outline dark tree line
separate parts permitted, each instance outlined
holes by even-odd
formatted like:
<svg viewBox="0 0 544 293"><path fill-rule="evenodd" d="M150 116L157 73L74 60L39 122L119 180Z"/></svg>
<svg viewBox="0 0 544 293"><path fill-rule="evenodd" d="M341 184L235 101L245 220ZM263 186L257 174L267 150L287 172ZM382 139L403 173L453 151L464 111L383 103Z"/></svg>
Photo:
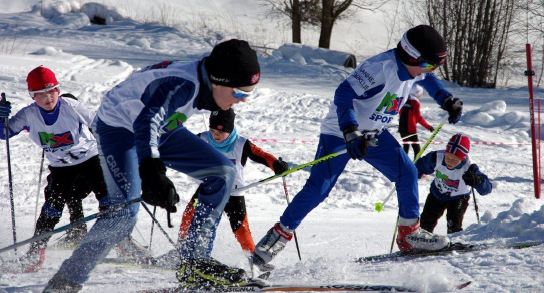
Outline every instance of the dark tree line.
<svg viewBox="0 0 544 293"><path fill-rule="evenodd" d="M440 31L445 38L449 51L447 62L442 71L444 78L464 86L475 87L496 87L498 75L507 49L508 39L516 11L515 0L482 0L478 1L470 0L426 0L424 5L428 20L428 24Z"/></svg>

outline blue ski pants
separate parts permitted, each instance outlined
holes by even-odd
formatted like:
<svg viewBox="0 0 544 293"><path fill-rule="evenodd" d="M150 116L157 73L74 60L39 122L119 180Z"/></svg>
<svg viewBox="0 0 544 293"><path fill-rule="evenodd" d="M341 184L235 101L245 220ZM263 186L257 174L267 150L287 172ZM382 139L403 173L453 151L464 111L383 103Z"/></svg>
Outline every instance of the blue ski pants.
<svg viewBox="0 0 544 293"><path fill-rule="evenodd" d="M390 133L385 129L377 136L379 143L377 147L368 147L364 160L383 174L391 181L395 183L399 205L399 215L404 218L419 218L419 202L417 170L404 150ZM308 214L323 201L327 198L350 159L350 155L346 153L315 165L311 169L310 176L303 188L293 199L280 218L280 223L294 231ZM343 139L332 135L321 134L315 158L317 159L326 155L340 151L346 147Z"/></svg>
<svg viewBox="0 0 544 293"><path fill-rule="evenodd" d="M229 197L236 173L234 165L225 156L184 127L179 127L161 137L159 147L160 157L168 167L202 181L203 187L200 191L194 217L183 247L182 256L188 258L210 257L216 228ZM108 189L107 195L99 201L101 211L140 197L141 185L138 168L138 160L134 143L134 133L124 128L110 127L97 118L94 132L97 139L101 164ZM69 259L65 260L56 275L79 284L86 282L91 272L116 244L131 234L137 220L139 204L134 204L126 208L104 215L98 219Z"/></svg>

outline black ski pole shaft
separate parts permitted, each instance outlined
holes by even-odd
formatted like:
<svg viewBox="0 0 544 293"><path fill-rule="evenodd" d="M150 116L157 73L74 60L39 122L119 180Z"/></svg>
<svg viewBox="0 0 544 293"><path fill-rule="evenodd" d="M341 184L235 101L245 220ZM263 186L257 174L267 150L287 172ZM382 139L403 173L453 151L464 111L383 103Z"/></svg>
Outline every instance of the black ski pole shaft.
<svg viewBox="0 0 544 293"><path fill-rule="evenodd" d="M11 165L10 155L9 138L9 121L8 117L5 117L4 122L5 129L4 127L6 144L8 175L9 192L10 200L11 213L12 223L12 228L13 240L14 244L17 243L16 230L15 215L14 206L13 189L13 185ZM0 103L6 104L7 102L5 93L1 93L1 98ZM15 254L17 253L17 249L14 247Z"/></svg>
<svg viewBox="0 0 544 293"><path fill-rule="evenodd" d="M477 218L478 224L480 224L480 219L479 214L478 207L475 194L474 187L472 187L472 193L474 202L475 210Z"/></svg>
<svg viewBox="0 0 544 293"><path fill-rule="evenodd" d="M154 221L152 217L152 223L150 235L150 239L149 250L151 250L153 235L155 221ZM156 213L156 206L154 206L153 211L153 217L155 217Z"/></svg>
<svg viewBox="0 0 544 293"><path fill-rule="evenodd" d="M175 242L171 239L167 233L162 227L156 218L152 213L148 207L144 202L141 202L141 204L149 215L150 215L152 219L155 223L159 229L166 237L169 242L175 247L177 247L176 246Z"/></svg>
<svg viewBox="0 0 544 293"><path fill-rule="evenodd" d="M286 197L286 199L289 206L290 203L289 195L288 193L288 189L285 177L282 177L284 190ZM301 254L299 246L298 239L296 232L297 231L293 231L293 233L297 250L299 260L303 260L301 258ZM282 161L282 159L280 156L279 161Z"/></svg>
<svg viewBox="0 0 544 293"><path fill-rule="evenodd" d="M49 232L43 233L32 237L28 239L14 244L4 248L0 249L0 253L4 252L23 245L40 240L45 238L72 228L80 226L94 219L98 218L103 215L105 215L113 212L118 211L131 205L135 203L141 202L142 200L141 198L137 198L122 204L113 207L113 208L100 212L90 215L82 219L78 220Z"/></svg>
<svg viewBox="0 0 544 293"><path fill-rule="evenodd" d="M41 189L41 183L43 171L44 159L44 155L45 151L43 149L42 151L40 167L38 184L36 200L35 211L35 218L34 223L38 222L37 221L38 208L40 191Z"/></svg>

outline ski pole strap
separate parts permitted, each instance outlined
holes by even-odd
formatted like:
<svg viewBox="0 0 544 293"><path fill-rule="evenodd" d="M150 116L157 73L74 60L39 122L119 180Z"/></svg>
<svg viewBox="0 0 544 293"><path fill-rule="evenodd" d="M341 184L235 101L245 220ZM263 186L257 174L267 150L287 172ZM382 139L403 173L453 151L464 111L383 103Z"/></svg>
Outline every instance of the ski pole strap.
<svg viewBox="0 0 544 293"><path fill-rule="evenodd" d="M238 189L232 190L231 194L235 194L240 192L257 186L273 180L277 178L283 177L290 174L310 166L312 166L324 161L325 161L343 154L347 153L347 149L343 149L343 150L327 155L310 162L294 167L280 174L274 175L269 177L252 183Z"/></svg>
<svg viewBox="0 0 544 293"><path fill-rule="evenodd" d="M435 129L429 138L421 149L416 156L413 162L414 163L416 163L425 151L428 146L432 142L447 120L447 115L442 121ZM381 212L386 204L394 193L396 189L397 188L393 188L385 199L380 203L375 203L375 209L377 212Z"/></svg>
<svg viewBox="0 0 544 293"><path fill-rule="evenodd" d="M14 244L4 248L0 249L0 253L16 248L29 243L34 242L64 231L74 227L77 227L82 225L89 221L102 216L125 208L133 204L138 203L142 201L141 197L131 200L125 203L115 206L114 206L109 209L93 214L69 224L58 228L51 231L34 236L28 239Z"/></svg>

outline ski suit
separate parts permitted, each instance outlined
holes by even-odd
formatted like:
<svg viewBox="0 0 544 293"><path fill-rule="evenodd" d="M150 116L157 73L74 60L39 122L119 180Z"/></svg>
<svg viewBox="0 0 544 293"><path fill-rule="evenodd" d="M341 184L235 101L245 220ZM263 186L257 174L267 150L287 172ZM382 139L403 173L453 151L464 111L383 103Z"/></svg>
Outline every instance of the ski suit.
<svg viewBox="0 0 544 293"><path fill-rule="evenodd" d="M223 154L234 163L237 171L233 189L246 185L243 175L243 170L246 164L248 158L255 162L259 163L268 167L274 171L274 163L277 159L272 155L266 152L252 143L244 137L238 136L235 132L230 135L236 134L237 138L233 143L233 147L225 152ZM225 208L225 213L229 219L231 228L237 240L240 244L243 250L253 253L255 246L249 227L245 202L245 197L241 194L237 193L230 196L229 200ZM184 239L191 224L198 195L198 190L187 205L183 215L179 233L179 238ZM208 143L212 138L209 131L197 135Z"/></svg>
<svg viewBox="0 0 544 293"><path fill-rule="evenodd" d="M417 172L414 165L398 143L385 127L390 124L405 102L414 82L419 82L440 106L451 95L432 73L422 74L412 78L396 54L396 48L377 55L361 63L336 90L333 103L322 124L320 137L315 159L342 150L346 147L341 131L351 125L358 125L358 129L363 133L374 133L380 144L375 147L369 146L364 160L385 175L390 181L395 182L399 204L399 215L404 218L411 219L419 217L419 206ZM280 223L294 231L308 213L320 204L329 194L351 157L347 153L311 167L310 176L303 188L296 196L280 218Z"/></svg>
<svg viewBox="0 0 544 293"><path fill-rule="evenodd" d="M229 196L236 174L235 167L229 159L184 127L183 124L190 116L203 110L215 110L219 108L213 99L210 82L204 66L205 58L199 61L191 62L166 61L135 72L105 95L97 114L93 128L98 144L101 162L108 189L107 195L100 200L100 209L104 210L137 198L141 191L141 181L138 170L139 162L148 157L159 158L163 160L166 166L202 181L203 185L198 194L199 204L182 251L182 258L203 258L208 257L213 244L215 230ZM114 245L129 235L136 223L139 204L134 204L128 207L108 214L98 219L73 255L63 263L57 275L62 278L80 284L85 282L94 268L108 253Z"/></svg>
<svg viewBox="0 0 544 293"><path fill-rule="evenodd" d="M447 234L463 231L462 226L464 215L466 212L471 193L471 186L466 185L461 176L471 167L472 162L469 156L460 164L450 171L447 166L444 160L445 154L445 150L434 151L420 158L415 164L420 177L424 174L428 175L435 173L435 177L430 187L430 191L425 203L423 211L421 215L421 228L433 233L438 221L438 220L447 209ZM482 195L486 195L492 192L492 184L486 175L480 171L478 167L474 166L474 172L481 178L482 182L480 185L473 187Z"/></svg>
<svg viewBox="0 0 544 293"><path fill-rule="evenodd" d="M35 103L26 106L9 119L9 137L15 136L24 130L28 131L31 140L43 149L48 160L50 173L47 177L47 185L44 190L45 200L36 224L35 235L51 231L59 223L65 203L70 211L70 222L84 218L82 201L91 191L95 193L96 198L100 199L106 195L106 187L99 162L96 141L89 128L95 116L95 112L89 109L77 100L60 96L54 110L49 112L45 111ZM30 251L44 250L50 237L31 243ZM86 226L78 228L80 233L86 233ZM5 140L5 134L1 131L0 138Z"/></svg>

